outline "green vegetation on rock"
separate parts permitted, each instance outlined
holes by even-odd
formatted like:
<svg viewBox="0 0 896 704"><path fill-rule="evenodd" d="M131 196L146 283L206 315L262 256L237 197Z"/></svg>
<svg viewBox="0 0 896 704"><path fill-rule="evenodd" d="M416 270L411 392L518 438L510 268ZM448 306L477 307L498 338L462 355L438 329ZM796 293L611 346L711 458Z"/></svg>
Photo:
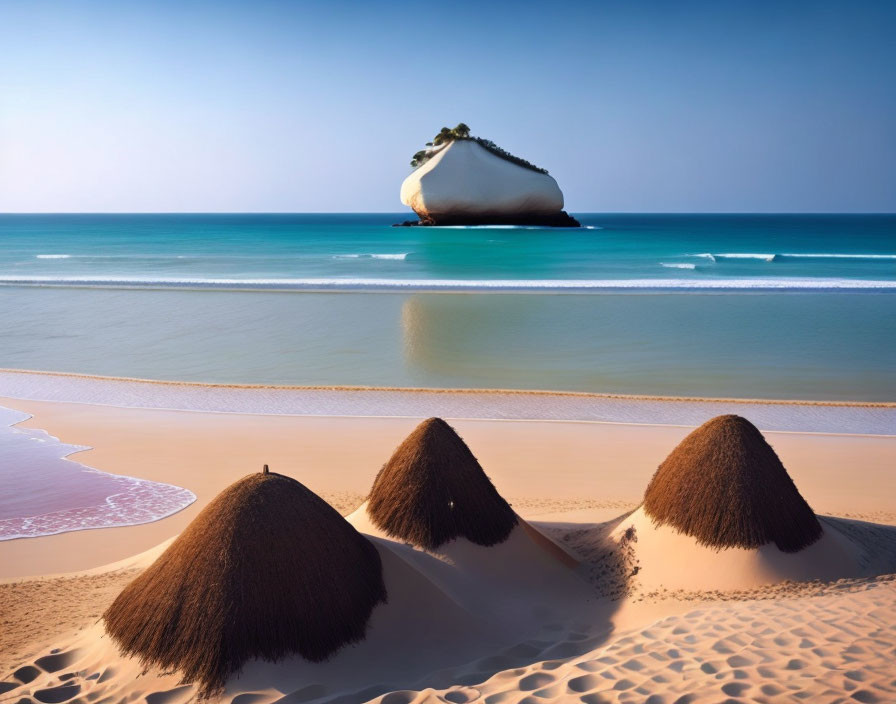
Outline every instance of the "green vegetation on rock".
<svg viewBox="0 0 896 704"><path fill-rule="evenodd" d="M431 142L426 143L426 149L416 152L411 160L410 165L415 168L420 167L439 151L434 147L440 147L454 141L474 141L486 150L499 157L514 164L547 175L547 170L536 166L525 160L511 154L498 146L490 140L479 137L471 136L469 127L464 123L460 123L453 128L443 127Z"/></svg>

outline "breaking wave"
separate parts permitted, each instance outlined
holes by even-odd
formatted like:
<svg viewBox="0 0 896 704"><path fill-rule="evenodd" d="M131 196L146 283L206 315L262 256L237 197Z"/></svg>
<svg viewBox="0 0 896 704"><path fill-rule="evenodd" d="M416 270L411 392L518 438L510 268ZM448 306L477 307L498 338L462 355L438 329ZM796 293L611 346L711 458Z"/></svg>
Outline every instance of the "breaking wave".
<svg viewBox="0 0 896 704"><path fill-rule="evenodd" d="M363 253L335 254L332 258L337 259L367 259L394 260L405 260L410 253L375 253L371 254Z"/></svg>
<svg viewBox="0 0 896 704"><path fill-rule="evenodd" d="M661 261L661 266L667 268L679 269L694 270L696 269L696 264L690 263L662 263Z"/></svg>
<svg viewBox="0 0 896 704"><path fill-rule="evenodd" d="M861 260L896 260L896 254L835 253L794 253L786 252L784 253L705 253L691 254L687 256L707 259L713 262L720 260L758 260L768 262L773 262L785 259L838 259Z"/></svg>

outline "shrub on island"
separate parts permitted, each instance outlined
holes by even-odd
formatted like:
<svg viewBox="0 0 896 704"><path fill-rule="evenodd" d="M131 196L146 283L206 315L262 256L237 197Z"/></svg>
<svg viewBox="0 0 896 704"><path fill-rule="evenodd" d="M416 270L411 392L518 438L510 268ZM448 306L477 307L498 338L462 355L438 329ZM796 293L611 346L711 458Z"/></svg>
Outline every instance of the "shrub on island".
<svg viewBox="0 0 896 704"><path fill-rule="evenodd" d="M410 165L415 168L423 165L439 150L435 149L454 141L470 140L475 142L491 153L509 162L542 174L548 174L548 171L508 152L500 147L492 141L484 138L471 136L469 127L464 123L460 123L453 128L443 127L431 142L426 143L427 149L418 151L413 155Z"/></svg>

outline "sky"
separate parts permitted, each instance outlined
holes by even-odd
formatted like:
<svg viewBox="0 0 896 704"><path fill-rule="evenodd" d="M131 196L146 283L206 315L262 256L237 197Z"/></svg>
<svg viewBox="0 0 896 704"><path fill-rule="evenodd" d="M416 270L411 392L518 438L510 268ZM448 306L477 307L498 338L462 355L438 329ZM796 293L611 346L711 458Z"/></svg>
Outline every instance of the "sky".
<svg viewBox="0 0 896 704"><path fill-rule="evenodd" d="M147 1L0 0L0 212L400 212L399 185L411 170L408 161L442 126L465 122L477 134L550 171L558 180L570 212L894 212L896 203L896 2L626 0L577 2L401 2Z"/></svg>

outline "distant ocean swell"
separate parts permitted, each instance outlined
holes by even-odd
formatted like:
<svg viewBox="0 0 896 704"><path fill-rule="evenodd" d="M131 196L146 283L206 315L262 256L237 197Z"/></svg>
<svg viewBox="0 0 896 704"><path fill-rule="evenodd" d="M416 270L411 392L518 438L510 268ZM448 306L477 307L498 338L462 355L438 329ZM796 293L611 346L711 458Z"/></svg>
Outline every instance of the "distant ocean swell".
<svg viewBox="0 0 896 704"><path fill-rule="evenodd" d="M682 255L688 257L699 258L714 262L729 260L753 260L773 262L789 259L879 261L896 261L896 254L826 253L767 253L735 252L715 253L705 252ZM88 259L96 260L111 259L137 259L156 260L198 258L187 255L131 254L84 254L47 253L34 255L35 259L43 260ZM410 256L410 252L398 253L341 253L317 255L334 259L354 259L405 260ZM298 255L299 258L307 258L315 255ZM242 254L240 258L265 258L247 256Z"/></svg>
<svg viewBox="0 0 896 704"><path fill-rule="evenodd" d="M452 291L475 290L542 291L655 290L857 290L896 290L896 280L795 277L761 277L682 279L654 278L622 279L446 279L348 278L327 277L313 278L222 278L200 277L129 277L113 278L93 276L74 277L50 276L18 277L0 275L0 286L11 286L96 288L251 290L391 290ZM664 264L676 268L692 268L681 265Z"/></svg>

